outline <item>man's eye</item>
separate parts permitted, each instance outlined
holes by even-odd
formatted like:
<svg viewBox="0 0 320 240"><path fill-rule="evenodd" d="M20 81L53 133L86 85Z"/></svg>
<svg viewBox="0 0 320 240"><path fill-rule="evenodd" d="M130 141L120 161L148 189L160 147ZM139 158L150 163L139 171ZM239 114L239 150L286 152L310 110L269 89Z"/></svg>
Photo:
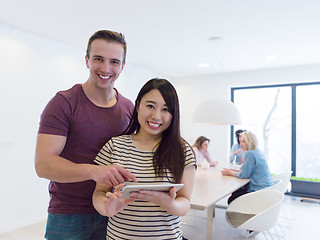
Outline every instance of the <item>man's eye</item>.
<svg viewBox="0 0 320 240"><path fill-rule="evenodd" d="M121 63L118 61L112 61L113 64L119 65Z"/></svg>
<svg viewBox="0 0 320 240"><path fill-rule="evenodd" d="M102 62L100 61L104 61L100 58L95 58L95 61Z"/></svg>

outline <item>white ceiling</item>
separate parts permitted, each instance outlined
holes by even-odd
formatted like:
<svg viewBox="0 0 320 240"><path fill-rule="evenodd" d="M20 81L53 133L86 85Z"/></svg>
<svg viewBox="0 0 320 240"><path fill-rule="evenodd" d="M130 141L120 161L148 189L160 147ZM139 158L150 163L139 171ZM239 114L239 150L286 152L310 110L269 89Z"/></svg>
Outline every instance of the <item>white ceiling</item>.
<svg viewBox="0 0 320 240"><path fill-rule="evenodd" d="M85 50L88 38L98 29L109 29L121 32L125 34L128 46L127 62L145 67L153 71L173 77L193 76L218 72L238 71L320 63L320 0L118 0L0 0L0 21L14 25L41 35L60 40L72 44ZM264 58L268 55L277 55L278 59L269 61ZM201 68L197 65L204 62L210 63L210 68ZM219 41L209 41L213 37L222 37Z"/></svg>

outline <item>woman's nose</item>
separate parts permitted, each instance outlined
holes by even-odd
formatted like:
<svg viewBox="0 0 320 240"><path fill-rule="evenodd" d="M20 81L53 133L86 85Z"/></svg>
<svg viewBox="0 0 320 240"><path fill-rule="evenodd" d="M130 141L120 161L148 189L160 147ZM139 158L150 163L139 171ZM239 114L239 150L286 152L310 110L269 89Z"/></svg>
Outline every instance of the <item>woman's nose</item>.
<svg viewBox="0 0 320 240"><path fill-rule="evenodd" d="M160 116L161 112L160 111L155 109L152 114L152 118L155 119L160 119L160 118L161 114Z"/></svg>

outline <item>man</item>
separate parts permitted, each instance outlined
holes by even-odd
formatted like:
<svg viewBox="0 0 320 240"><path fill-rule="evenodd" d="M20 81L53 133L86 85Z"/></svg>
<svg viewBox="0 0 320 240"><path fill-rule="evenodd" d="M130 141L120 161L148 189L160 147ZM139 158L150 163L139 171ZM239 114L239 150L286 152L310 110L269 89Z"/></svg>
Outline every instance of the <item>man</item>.
<svg viewBox="0 0 320 240"><path fill-rule="evenodd" d="M119 135L125 130L129 122L133 106L132 102L124 97L112 86L122 71L125 64L126 52L126 43L122 34L106 30L102 30L93 34L89 40L85 60L90 73L87 81L82 84L77 84L68 90L58 92L49 102L42 113L39 127L35 157L35 166L38 176L50 180L49 188L50 198L46 231L45 237L50 240L78 239L105 239L106 233L107 218L100 216L94 209L92 202L92 196L95 186L95 182L105 184L110 187L131 179L136 182L135 177L127 170L117 165L111 166L95 166L93 161L96 155L102 147L111 137Z"/></svg>

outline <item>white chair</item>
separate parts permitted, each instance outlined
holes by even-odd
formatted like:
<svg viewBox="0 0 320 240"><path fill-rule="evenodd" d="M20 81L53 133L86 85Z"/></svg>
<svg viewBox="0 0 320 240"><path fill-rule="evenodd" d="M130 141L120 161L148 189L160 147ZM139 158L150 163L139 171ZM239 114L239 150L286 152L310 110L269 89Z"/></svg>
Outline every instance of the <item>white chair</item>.
<svg viewBox="0 0 320 240"><path fill-rule="evenodd" d="M281 192L283 191L281 191L282 187L282 179L277 179L279 180L273 180L272 185L268 187L262 189L259 191L270 190L277 190Z"/></svg>
<svg viewBox="0 0 320 240"><path fill-rule="evenodd" d="M292 171L288 171L280 174L276 174L272 176L273 181L278 180L282 180L281 185L280 183L279 188L278 190L284 193L286 193L288 189L288 186L290 182L291 174L292 176ZM291 217L289 217L285 207L284 208L284 204L281 209L280 217L282 217L286 219L287 223L287 225L281 225L279 224L280 228L282 226L288 228L292 227L291 226L291 222L289 221L294 221L295 219L295 217L293 213L290 209L287 208L291 214L290 213ZM282 213L284 214L281 214Z"/></svg>
<svg viewBox="0 0 320 240"><path fill-rule="evenodd" d="M271 237L272 237L268 230L272 228L276 224L278 217L279 213L280 205L284 198L284 194L277 190L265 190L263 191L258 191L246 194L239 197L232 201L228 207L226 211L226 220L233 228L263 232L264 231L268 231Z"/></svg>
<svg viewBox="0 0 320 240"><path fill-rule="evenodd" d="M284 192L282 193L286 193L286 192L288 188L289 182L290 184L290 180L292 173L292 171L288 171L290 172L280 173L282 174L276 174L272 176L272 179L275 180L282 180L281 187L280 185L279 191Z"/></svg>

